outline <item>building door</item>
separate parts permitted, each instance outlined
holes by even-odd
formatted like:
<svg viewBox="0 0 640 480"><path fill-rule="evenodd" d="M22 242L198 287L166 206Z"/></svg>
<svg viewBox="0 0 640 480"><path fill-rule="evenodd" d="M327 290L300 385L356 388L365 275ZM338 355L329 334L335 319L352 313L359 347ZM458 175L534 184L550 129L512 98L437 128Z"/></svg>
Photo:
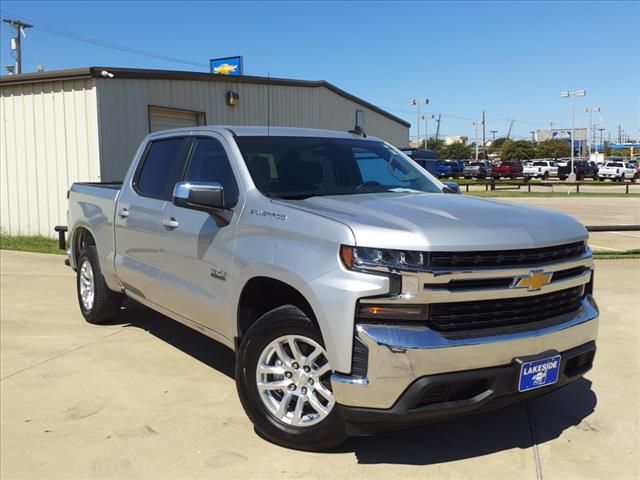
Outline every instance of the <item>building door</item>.
<svg viewBox="0 0 640 480"><path fill-rule="evenodd" d="M205 125L205 114L202 112L153 106L149 106L149 129L150 133L168 129L193 127Z"/></svg>

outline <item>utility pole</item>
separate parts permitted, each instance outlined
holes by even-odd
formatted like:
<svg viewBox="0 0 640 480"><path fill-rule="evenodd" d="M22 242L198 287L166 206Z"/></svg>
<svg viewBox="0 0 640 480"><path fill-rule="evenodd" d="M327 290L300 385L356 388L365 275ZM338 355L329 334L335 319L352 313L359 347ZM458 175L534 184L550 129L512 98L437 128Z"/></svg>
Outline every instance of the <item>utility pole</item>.
<svg viewBox="0 0 640 480"><path fill-rule="evenodd" d="M600 145L602 148L603 144L603 133L605 129L603 128L599 128L600 136Z"/></svg>
<svg viewBox="0 0 640 480"><path fill-rule="evenodd" d="M440 128L441 116L441 114L438 115L437 124L437 129L435 138L436 142L438 141Z"/></svg>
<svg viewBox="0 0 640 480"><path fill-rule="evenodd" d="M33 25L23 22L19 20L15 19L4 18L2 21L13 27L17 35L11 39L11 50L13 50L17 53L15 55L16 63L15 70L17 74L22 74L22 56L21 39L21 35L24 35L24 29L29 28L33 28Z"/></svg>
<svg viewBox="0 0 640 480"><path fill-rule="evenodd" d="M507 136L506 138L509 140L513 125L515 121L516 120L512 119L511 118L510 123Z"/></svg>
<svg viewBox="0 0 640 480"><path fill-rule="evenodd" d="M619 144L622 143L622 133L621 124L619 124L618 127L618 142Z"/></svg>
<svg viewBox="0 0 640 480"><path fill-rule="evenodd" d="M585 113L589 113L589 129L587 133L588 152L590 156L592 145L591 138L592 136L592 129L594 129L592 122L592 112L600 112L600 107L586 107L581 110ZM593 143L595 143L595 130L593 130L593 139L594 139Z"/></svg>
<svg viewBox="0 0 640 480"><path fill-rule="evenodd" d="M417 106L417 146L419 149L420 137L420 126L421 120L420 109L420 105L425 105L429 103L429 100L425 98L426 99L413 99L409 101L409 105L412 105Z"/></svg>
<svg viewBox="0 0 640 480"><path fill-rule="evenodd" d="M490 133L492 133L493 138L493 142L495 143L497 130L491 130Z"/></svg>

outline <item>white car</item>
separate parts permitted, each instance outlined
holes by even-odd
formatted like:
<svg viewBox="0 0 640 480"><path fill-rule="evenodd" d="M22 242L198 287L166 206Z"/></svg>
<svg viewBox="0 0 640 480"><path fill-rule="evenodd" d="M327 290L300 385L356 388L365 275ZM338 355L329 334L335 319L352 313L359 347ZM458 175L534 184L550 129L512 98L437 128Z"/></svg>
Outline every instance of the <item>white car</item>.
<svg viewBox="0 0 640 480"><path fill-rule="evenodd" d="M608 178L614 181L618 181L622 182L629 179L631 182L635 182L638 177L638 174L635 168L631 164L620 161L614 162L606 162L603 166L599 168L598 175L600 181L603 181Z"/></svg>
<svg viewBox="0 0 640 480"><path fill-rule="evenodd" d="M557 177L558 173L558 167L555 161L535 161L529 165L525 164L523 171L525 179L529 179L533 177L542 178L540 179L546 180L551 177Z"/></svg>

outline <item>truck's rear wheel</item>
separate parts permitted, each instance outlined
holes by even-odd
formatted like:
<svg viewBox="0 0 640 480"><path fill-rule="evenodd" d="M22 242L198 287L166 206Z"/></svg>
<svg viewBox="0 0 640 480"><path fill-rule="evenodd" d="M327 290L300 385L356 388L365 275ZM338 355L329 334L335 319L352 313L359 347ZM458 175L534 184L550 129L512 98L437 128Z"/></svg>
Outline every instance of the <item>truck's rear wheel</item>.
<svg viewBox="0 0 640 480"><path fill-rule="evenodd" d="M101 324L113 319L118 315L123 297L122 295L109 289L106 284L100 268L96 247L91 245L86 247L80 254L77 265L77 292L80 309L82 314L87 322L97 324Z"/></svg>
<svg viewBox="0 0 640 480"><path fill-rule="evenodd" d="M289 448L312 451L325 450L335 446L345 439L344 423L336 407L330 381L331 369L320 333L308 316L295 306L287 305L270 311L257 320L245 335L237 353L236 374L237 389L244 409L259 433L268 440Z"/></svg>

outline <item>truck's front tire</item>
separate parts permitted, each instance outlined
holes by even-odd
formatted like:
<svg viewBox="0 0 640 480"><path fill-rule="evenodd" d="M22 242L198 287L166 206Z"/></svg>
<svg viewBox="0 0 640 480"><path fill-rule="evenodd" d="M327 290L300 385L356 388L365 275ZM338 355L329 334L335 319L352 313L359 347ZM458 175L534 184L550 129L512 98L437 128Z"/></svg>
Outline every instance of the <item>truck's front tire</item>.
<svg viewBox="0 0 640 480"><path fill-rule="evenodd" d="M85 248L81 253L78 259L77 268L77 296L81 312L87 322L95 324L103 324L113 319L118 315L121 305L123 297L122 295L109 289L102 274L97 253L96 246L90 245Z"/></svg>
<svg viewBox="0 0 640 480"><path fill-rule="evenodd" d="M344 423L336 406L329 379L331 371L321 334L306 314L296 306L286 305L270 311L258 319L244 336L237 353L236 370L236 383L242 405L260 435L272 442L289 448L312 451L322 451L336 446L346 438Z"/></svg>

